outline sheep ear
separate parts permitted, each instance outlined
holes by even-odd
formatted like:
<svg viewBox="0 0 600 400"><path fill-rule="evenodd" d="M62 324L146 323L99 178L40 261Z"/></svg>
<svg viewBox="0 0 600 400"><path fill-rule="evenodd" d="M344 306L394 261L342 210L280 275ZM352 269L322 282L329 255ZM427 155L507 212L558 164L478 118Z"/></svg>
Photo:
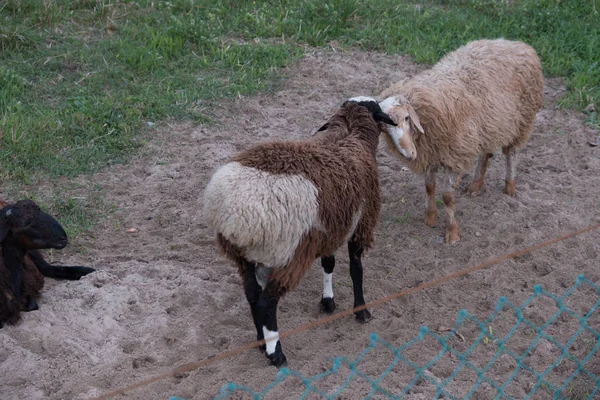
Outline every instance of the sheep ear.
<svg viewBox="0 0 600 400"><path fill-rule="evenodd" d="M323 131L329 128L329 123L326 123L315 132L318 132Z"/></svg>
<svg viewBox="0 0 600 400"><path fill-rule="evenodd" d="M383 122L390 125L394 126L398 126L397 125L391 118L391 117L382 111L376 111L373 115L374 120L377 122Z"/></svg>
<svg viewBox="0 0 600 400"><path fill-rule="evenodd" d="M424 133L424 129L421 125L419 118L416 112L413 107L409 104L407 104L407 109L410 118L415 127L422 133Z"/></svg>

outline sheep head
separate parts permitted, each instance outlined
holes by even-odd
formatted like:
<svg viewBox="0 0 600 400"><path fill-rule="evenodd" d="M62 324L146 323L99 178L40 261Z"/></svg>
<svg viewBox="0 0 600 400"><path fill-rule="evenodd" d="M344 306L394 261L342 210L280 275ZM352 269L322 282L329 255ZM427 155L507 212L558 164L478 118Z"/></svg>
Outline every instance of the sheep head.
<svg viewBox="0 0 600 400"><path fill-rule="evenodd" d="M415 137L419 132L423 134L424 130L420 123L418 115L408 101L402 97L393 96L382 100L379 104L383 112L389 115L397 125L392 125L386 124L385 129L388 141L392 143L394 148L404 157L409 160L415 160L417 156L417 152L415 144Z"/></svg>
<svg viewBox="0 0 600 400"><path fill-rule="evenodd" d="M68 241L67 236L63 228L53 217L42 211L36 203L30 200L22 200L12 204L8 205L0 210L0 243L6 240L10 240L12 244L24 251L38 249L52 248L61 249L67 245Z"/></svg>
<svg viewBox="0 0 600 400"><path fill-rule="evenodd" d="M348 99L340 106L343 107L350 102L354 102L361 106L366 108L371 114L373 118L379 125L384 124L394 126L396 126L396 124L389 115L386 114L381 108L379 104L376 100L370 97L362 96L359 96ZM313 135L318 132L326 130L329 126L329 122L326 123L313 133Z"/></svg>

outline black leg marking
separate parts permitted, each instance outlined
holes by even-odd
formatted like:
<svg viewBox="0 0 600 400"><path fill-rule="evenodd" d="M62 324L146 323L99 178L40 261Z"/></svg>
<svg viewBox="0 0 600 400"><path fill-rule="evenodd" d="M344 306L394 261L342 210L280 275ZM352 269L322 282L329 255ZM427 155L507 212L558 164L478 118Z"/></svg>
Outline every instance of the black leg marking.
<svg viewBox="0 0 600 400"><path fill-rule="evenodd" d="M277 311L278 301L282 294L278 284L274 282L269 282L262 294L258 303L258 319L263 327L268 331L264 334L278 334L277 319L276 315ZM287 359L283 352L280 340L276 338L276 341L269 341L266 350L266 355L274 366L279 367L285 366L287 363Z"/></svg>
<svg viewBox="0 0 600 400"><path fill-rule="evenodd" d="M245 269L242 278L243 278L245 294L250 306L253 320L257 333L257 340L264 340L262 326L258 319L258 304L262 291L262 289L258 283L255 274L255 264L246 261ZM258 348L262 351L266 351L266 346L263 344Z"/></svg>
<svg viewBox="0 0 600 400"><path fill-rule="evenodd" d="M354 308L365 304L363 293L363 269L361 259L363 248L357 245L354 241L348 243L350 263L350 272L353 283L354 299ZM356 318L359 322L366 323L371 319L371 313L366 309L364 309L355 313Z"/></svg>
<svg viewBox="0 0 600 400"><path fill-rule="evenodd" d="M330 256L322 257L321 260L321 264L324 271L329 274L334 272L333 271L335 266L335 257L336 256L332 255Z"/></svg>
<svg viewBox="0 0 600 400"><path fill-rule="evenodd" d="M322 257L321 259L321 263L323 270L323 295L321 301L321 306L324 312L328 314L332 314L335 310L335 304L331 280L332 279L331 275L333 272L335 265L335 259L334 254L330 256Z"/></svg>
<svg viewBox="0 0 600 400"><path fill-rule="evenodd" d="M26 307L25 311L29 312L30 311L38 310L39 308L37 303L34 297L30 295L28 295L26 301Z"/></svg>

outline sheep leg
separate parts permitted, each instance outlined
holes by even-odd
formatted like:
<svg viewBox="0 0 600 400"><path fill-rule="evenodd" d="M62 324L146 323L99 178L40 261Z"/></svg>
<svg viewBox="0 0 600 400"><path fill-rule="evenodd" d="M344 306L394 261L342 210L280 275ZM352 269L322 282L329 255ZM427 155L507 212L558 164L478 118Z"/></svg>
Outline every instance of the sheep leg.
<svg viewBox="0 0 600 400"><path fill-rule="evenodd" d="M57 279L78 280L83 276L95 271L93 268L81 266L58 266L52 265L46 262L39 251L35 250L31 250L26 254L34 263L43 276Z"/></svg>
<svg viewBox="0 0 600 400"><path fill-rule="evenodd" d="M37 303L34 297L30 295L28 295L26 299L26 302L25 311L29 312L30 311L38 310L39 308Z"/></svg>
<svg viewBox="0 0 600 400"><path fill-rule="evenodd" d="M364 248L357 243L353 241L348 242L348 247L350 262L350 272L353 284L354 298L354 307L356 308L365 304L363 293L363 268L361 258ZM356 319L360 322L365 323L371 320L371 315L367 308L359 311L355 312Z"/></svg>
<svg viewBox="0 0 600 400"><path fill-rule="evenodd" d="M255 263L244 262L244 268L241 270L245 293L247 300L250 305L252 317L254 322L257 333L257 340L261 340L264 339L262 325L258 318L258 303L262 293L262 288L258 281L256 272ZM262 351L266 351L266 346L262 345L258 348Z"/></svg>
<svg viewBox="0 0 600 400"><path fill-rule="evenodd" d="M435 200L436 178L436 170L432 170L427 173L425 181L426 191L428 199L427 204L427 213L424 221L427 226L433 227L436 225L437 215L438 212Z"/></svg>
<svg viewBox="0 0 600 400"><path fill-rule="evenodd" d="M478 164L475 172L475 176L473 182L469 185L468 190L469 193L472 194L479 192L484 183L484 177L487 170L488 164L489 159L493 157L493 153L484 153L479 156Z"/></svg>
<svg viewBox="0 0 600 400"><path fill-rule="evenodd" d="M4 245L3 243L2 250L3 256L6 269L9 271L11 279L12 293L16 301L22 301L22 288L24 281L24 271L21 263L25 255L24 252L12 245Z"/></svg>
<svg viewBox="0 0 600 400"><path fill-rule="evenodd" d="M456 189L460 184L462 178L462 174L457 174L455 180L451 174L448 180L448 190L445 190L442 197L447 215L447 219L445 237L445 242L452 244L459 240L459 227L454 214L455 212L454 193Z"/></svg>
<svg viewBox="0 0 600 400"><path fill-rule="evenodd" d="M287 361L286 357L283 352L278 332L276 315L278 302L281 296L284 294L285 290L278 285L275 281L270 281L267 286L263 291L258 302L258 319L262 327L263 335L266 342L266 355L273 365L278 368L286 365Z"/></svg>
<svg viewBox="0 0 600 400"><path fill-rule="evenodd" d="M321 305L326 314L332 314L335 310L335 304L333 291L332 284L332 276L335 264L335 255L323 257L321 259L321 263L323 270L323 295L321 301Z"/></svg>
<svg viewBox="0 0 600 400"><path fill-rule="evenodd" d="M505 186L504 193L515 198L516 194L516 184L515 180L516 176L516 152L513 146L503 147L503 152L506 157L506 173Z"/></svg>

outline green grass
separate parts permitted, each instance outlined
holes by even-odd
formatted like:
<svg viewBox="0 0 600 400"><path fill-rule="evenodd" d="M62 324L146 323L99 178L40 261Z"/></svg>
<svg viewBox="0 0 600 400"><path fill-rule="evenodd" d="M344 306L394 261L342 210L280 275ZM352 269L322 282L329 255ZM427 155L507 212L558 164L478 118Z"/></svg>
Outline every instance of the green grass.
<svg viewBox="0 0 600 400"><path fill-rule="evenodd" d="M585 121L587 125L596 130L600 130L600 117L598 117L598 113L594 111L586 111L585 113L586 117Z"/></svg>
<svg viewBox="0 0 600 400"><path fill-rule="evenodd" d="M99 1L30 1L0 2L4 40L0 57L0 134L2 146L0 156L5 177L29 184L48 177L69 176L94 171L110 162L119 162L141 143L139 133L145 122L163 121L168 118L190 118L205 122L209 116L202 114L202 101L240 94L244 95L271 89L277 81L273 75L292 58L300 54L300 49L288 45L236 44L225 41L218 23L213 26L168 9L152 9L142 3Z"/></svg>
<svg viewBox="0 0 600 400"><path fill-rule="evenodd" d="M406 214L405 212L401 218L396 218L398 217L393 218L394 222L401 224L405 224L408 222L410 215L410 214L406 212Z"/></svg>
<svg viewBox="0 0 600 400"><path fill-rule="evenodd" d="M569 92L562 105L582 109L600 99L600 29L599 0L384 0L369 2L355 0L257 1L195 0L153 1L111 0L0 0L0 182L25 187L60 176L71 177L124 161L153 134L145 128L148 122L160 123L169 119L189 119L199 122L211 122L208 107L215 107L219 99L275 90L281 79L281 68L300 57L307 47L325 47L333 41L342 47L411 55L417 62L434 63L444 54L473 39L499 37L524 40L534 46L541 56L547 76L565 76Z"/></svg>

